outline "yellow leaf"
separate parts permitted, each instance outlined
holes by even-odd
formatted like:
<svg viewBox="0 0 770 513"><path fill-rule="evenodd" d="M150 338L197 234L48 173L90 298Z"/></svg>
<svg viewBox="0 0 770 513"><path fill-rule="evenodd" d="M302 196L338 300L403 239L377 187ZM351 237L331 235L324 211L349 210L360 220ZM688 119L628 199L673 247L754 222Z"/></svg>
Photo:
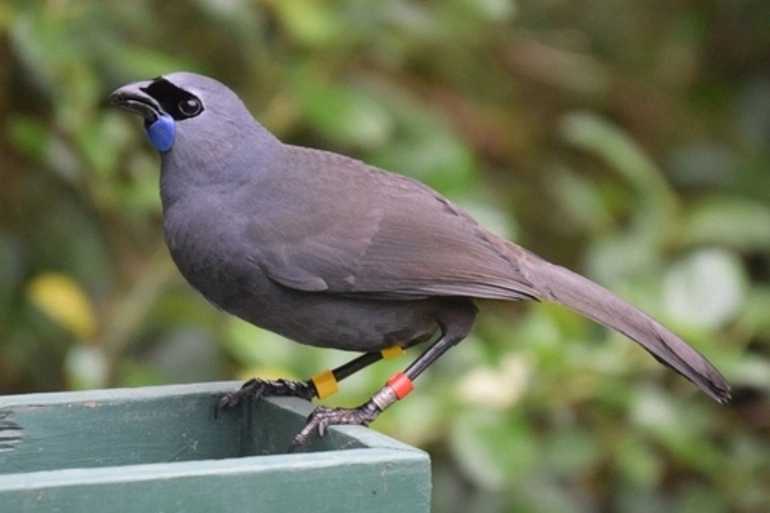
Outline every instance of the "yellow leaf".
<svg viewBox="0 0 770 513"><path fill-rule="evenodd" d="M34 278L27 287L26 293L29 302L59 324L70 331L78 338L82 340L90 340L95 336L97 329L97 320L91 302L79 284L69 276L59 273L43 273Z"/></svg>

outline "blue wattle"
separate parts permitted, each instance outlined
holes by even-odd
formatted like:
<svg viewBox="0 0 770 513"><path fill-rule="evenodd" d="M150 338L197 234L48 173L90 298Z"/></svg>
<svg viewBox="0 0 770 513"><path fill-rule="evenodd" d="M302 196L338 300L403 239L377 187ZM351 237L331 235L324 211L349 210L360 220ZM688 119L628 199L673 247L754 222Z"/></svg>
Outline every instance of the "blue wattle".
<svg viewBox="0 0 770 513"><path fill-rule="evenodd" d="M173 144L175 136L175 122L172 117L164 113L155 121L145 127L147 135L150 141L155 148L162 152L168 151Z"/></svg>

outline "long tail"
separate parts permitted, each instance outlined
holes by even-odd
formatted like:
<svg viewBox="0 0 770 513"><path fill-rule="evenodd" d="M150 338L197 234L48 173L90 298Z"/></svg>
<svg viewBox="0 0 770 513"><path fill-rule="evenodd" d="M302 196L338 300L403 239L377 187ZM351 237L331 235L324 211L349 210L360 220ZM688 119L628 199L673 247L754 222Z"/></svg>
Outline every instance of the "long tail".
<svg viewBox="0 0 770 513"><path fill-rule="evenodd" d="M553 265L533 255L526 260L529 277L542 294L541 299L560 303L605 326L620 332L638 343L662 363L672 368L688 379L716 401L723 403L730 399L730 386L719 372L698 352L666 328L649 316L602 287L579 275L559 266Z"/></svg>

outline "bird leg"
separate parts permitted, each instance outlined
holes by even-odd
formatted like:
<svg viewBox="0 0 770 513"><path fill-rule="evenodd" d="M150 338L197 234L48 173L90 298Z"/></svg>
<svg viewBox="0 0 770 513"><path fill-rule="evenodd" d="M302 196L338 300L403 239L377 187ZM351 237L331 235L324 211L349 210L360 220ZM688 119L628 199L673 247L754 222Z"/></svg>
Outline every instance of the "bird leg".
<svg viewBox="0 0 770 513"><path fill-rule="evenodd" d="M227 394L220 398L215 409L215 418L217 418L221 409L234 407L241 403L242 400L250 397L256 400L268 396L290 396L303 398L309 401L318 395L315 387L311 380L299 381L295 381L286 379L270 380L264 380L260 378L252 378L244 383L242 387L236 391Z"/></svg>
<svg viewBox="0 0 770 513"><path fill-rule="evenodd" d="M412 391L413 387L412 381L449 349L465 337L472 322L473 317L471 316L467 327L460 325L452 327L460 329L449 329L443 328L442 335L421 354L403 373L399 372L395 375L367 402L356 408L330 408L322 406L317 407L309 416L303 429L295 437L290 444L289 452L293 452L306 444L310 436L316 431L320 437L324 435L328 427L332 425L351 424L367 426L386 409Z"/></svg>
<svg viewBox="0 0 770 513"><path fill-rule="evenodd" d="M295 381L286 379L268 380L253 378L249 380L238 390L224 395L218 402L215 409L215 419L222 409L238 406L244 399L251 398L258 400L263 397L274 396L287 396L298 397L310 401L315 398L327 397L337 391L336 383L384 358L392 358L402 353L403 349L394 347L380 351L366 353L330 371L324 371L307 380L301 381Z"/></svg>
<svg viewBox="0 0 770 513"><path fill-rule="evenodd" d="M295 436L290 445L288 451L294 452L306 444L310 436L316 431L322 438L330 425L340 425L344 424L368 426L382 411L372 399L357 408L332 408L321 406L314 409L312 413L308 416L306 424L302 430Z"/></svg>

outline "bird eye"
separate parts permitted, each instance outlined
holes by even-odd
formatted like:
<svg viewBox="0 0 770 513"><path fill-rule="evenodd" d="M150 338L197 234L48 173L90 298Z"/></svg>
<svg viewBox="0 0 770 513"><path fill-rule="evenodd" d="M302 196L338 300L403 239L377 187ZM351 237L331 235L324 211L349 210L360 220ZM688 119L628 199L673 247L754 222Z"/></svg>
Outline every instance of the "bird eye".
<svg viewBox="0 0 770 513"><path fill-rule="evenodd" d="M202 106L199 100L195 98L188 98L181 101L178 106L180 112L186 116L191 117L196 115L200 113L202 109Z"/></svg>

